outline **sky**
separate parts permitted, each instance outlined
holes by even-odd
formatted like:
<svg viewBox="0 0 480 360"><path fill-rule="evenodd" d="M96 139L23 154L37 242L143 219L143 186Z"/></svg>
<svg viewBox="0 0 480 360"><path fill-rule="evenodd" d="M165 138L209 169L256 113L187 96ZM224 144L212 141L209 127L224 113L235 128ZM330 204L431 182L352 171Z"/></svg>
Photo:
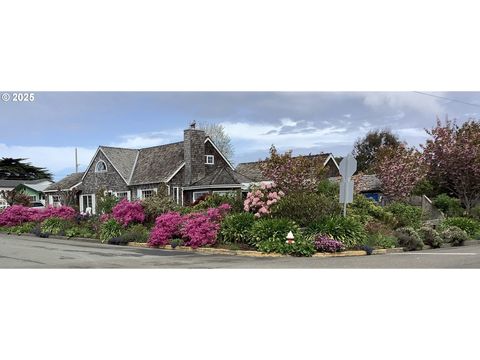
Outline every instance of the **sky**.
<svg viewBox="0 0 480 360"><path fill-rule="evenodd" d="M215 123L222 124L231 138L235 153L233 163L258 160L267 157L269 148L273 143L280 151L293 150L294 154L330 152L337 156L343 156L351 152L355 141L371 130L388 128L413 147L424 142L427 136L424 129L433 127L437 117L455 119L460 123L480 116L480 92L429 92L430 96L415 92L36 92L34 101L30 103L0 100L0 157L14 157L27 158L33 165L48 168L57 180L75 170L74 149L78 147L80 170L85 170L99 145L104 145L133 148L148 147L182 140L184 130L192 120L202 123Z"/></svg>

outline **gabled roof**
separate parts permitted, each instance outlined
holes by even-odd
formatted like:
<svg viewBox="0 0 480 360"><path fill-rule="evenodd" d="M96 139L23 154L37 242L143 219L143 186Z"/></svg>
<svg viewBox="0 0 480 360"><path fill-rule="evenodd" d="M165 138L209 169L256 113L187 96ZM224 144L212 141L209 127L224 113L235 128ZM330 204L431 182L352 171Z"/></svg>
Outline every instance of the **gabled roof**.
<svg viewBox="0 0 480 360"><path fill-rule="evenodd" d="M140 149L136 163L130 183L130 185L134 185L161 182L166 182L175 172L179 170L184 162L184 145L182 141L175 143L152 147L148 148Z"/></svg>
<svg viewBox="0 0 480 360"><path fill-rule="evenodd" d="M77 185L81 183L84 173L80 172L78 173L73 173L67 176L61 180L48 186L44 191L46 192L53 191L68 190Z"/></svg>
<svg viewBox="0 0 480 360"><path fill-rule="evenodd" d="M36 183L23 183L17 186L24 186L33 190L37 192L44 192L53 182L49 180L44 180L44 181Z"/></svg>
<svg viewBox="0 0 480 360"><path fill-rule="evenodd" d="M354 189L355 193L372 192L377 192L382 191L382 183L380 179L374 174L370 175L362 174L361 173L352 176L352 180L354 181ZM328 179L337 183L341 182L342 177L333 177Z"/></svg>
<svg viewBox="0 0 480 360"><path fill-rule="evenodd" d="M228 167L223 167L216 170L212 173L192 184L192 186L200 186L221 185L226 184L230 185L235 184L249 183L253 180L233 170Z"/></svg>
<svg viewBox="0 0 480 360"><path fill-rule="evenodd" d="M100 148L107 158L112 164L117 171L127 183L128 183L133 171L135 162L138 154L139 150L133 149L112 147L104 146L100 146Z"/></svg>
<svg viewBox="0 0 480 360"><path fill-rule="evenodd" d="M265 177L262 172L262 166L265 162L265 160L261 160L259 161L242 163L238 164L235 170L240 173L250 178L255 181L265 181L272 180ZM305 155L296 156L291 158L306 158L323 163L324 166L330 159L330 158L334 160L335 165L338 167L331 153L322 153L321 154Z"/></svg>

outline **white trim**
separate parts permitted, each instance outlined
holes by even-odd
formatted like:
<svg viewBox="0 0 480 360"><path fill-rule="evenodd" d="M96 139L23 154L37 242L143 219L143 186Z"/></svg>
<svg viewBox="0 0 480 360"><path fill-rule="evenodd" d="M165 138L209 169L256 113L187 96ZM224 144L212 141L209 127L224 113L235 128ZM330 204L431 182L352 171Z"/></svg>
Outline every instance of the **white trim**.
<svg viewBox="0 0 480 360"><path fill-rule="evenodd" d="M175 175L177 175L178 172L185 166L185 162L183 162L177 169L165 182L166 183L167 183L172 180Z"/></svg>
<svg viewBox="0 0 480 360"><path fill-rule="evenodd" d="M145 199L142 194L143 191L152 191L156 194L158 193L158 189L156 188L141 188L137 189L137 198L142 200Z"/></svg>
<svg viewBox="0 0 480 360"><path fill-rule="evenodd" d="M214 159L215 159L214 155L207 155L209 154L205 155L205 165L214 165L215 161ZM212 162L208 162L209 159L212 159Z"/></svg>
<svg viewBox="0 0 480 360"><path fill-rule="evenodd" d="M99 147L96 152L92 159L83 176L81 180L83 181L85 177L90 169L99 151L101 151L107 160L112 166L126 184L129 185L129 184L125 178L123 176L118 170L115 166L113 162L110 160L101 147Z"/></svg>
<svg viewBox="0 0 480 360"><path fill-rule="evenodd" d="M95 194L82 194L79 199L80 205L79 203L80 212L85 212L86 209L83 208L83 198L87 196L91 196L92 200L92 214L96 214L96 199Z"/></svg>
<svg viewBox="0 0 480 360"><path fill-rule="evenodd" d="M240 184L224 184L222 185L205 185L191 186L185 187L182 189L187 190L207 189L226 189L231 188L238 189L242 188L242 185Z"/></svg>
<svg viewBox="0 0 480 360"><path fill-rule="evenodd" d="M193 192L192 198L192 202L194 202L198 199L194 198L196 197L196 194L200 194L202 195L211 193L207 190L205 191L201 191Z"/></svg>
<svg viewBox="0 0 480 360"><path fill-rule="evenodd" d="M137 150L137 153L131 173L127 184L129 185L130 184L133 177L133 176L137 163L140 152L140 150Z"/></svg>
<svg viewBox="0 0 480 360"><path fill-rule="evenodd" d="M184 206L184 189L182 186L181 191L181 205Z"/></svg>
<svg viewBox="0 0 480 360"><path fill-rule="evenodd" d="M95 173L106 173L108 172L108 168L106 162L104 160L100 159L100 161L99 159L95 165ZM98 170L98 169L99 164L103 163L105 168L105 170Z"/></svg>
<svg viewBox="0 0 480 360"><path fill-rule="evenodd" d="M332 156L331 152L325 161L323 165L325 167L329 160L330 160L331 158L339 171L339 166L336 161L333 155Z"/></svg>
<svg viewBox="0 0 480 360"><path fill-rule="evenodd" d="M180 187L176 186L175 186L171 188L173 188L173 199L177 205L178 204L180 203Z"/></svg>
<svg viewBox="0 0 480 360"><path fill-rule="evenodd" d="M213 142L209 137L207 137L204 143L205 144L208 140L211 143L214 148L222 157L227 163L232 170L235 170L231 163L230 162L222 153Z"/></svg>
<svg viewBox="0 0 480 360"><path fill-rule="evenodd" d="M126 190L124 191L117 191L113 192L113 195L118 198L118 193L126 193L127 195L127 200L130 201L131 201L131 192L130 190Z"/></svg>

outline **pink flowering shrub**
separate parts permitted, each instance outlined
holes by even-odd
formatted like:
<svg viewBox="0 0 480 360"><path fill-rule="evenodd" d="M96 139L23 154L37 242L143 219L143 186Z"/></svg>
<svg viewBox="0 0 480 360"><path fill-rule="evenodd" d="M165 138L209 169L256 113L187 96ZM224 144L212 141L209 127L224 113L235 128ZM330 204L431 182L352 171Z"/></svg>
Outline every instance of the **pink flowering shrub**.
<svg viewBox="0 0 480 360"><path fill-rule="evenodd" d="M247 197L244 202L244 209L246 212L250 212L254 213L254 216L258 218L267 215L271 213L271 207L277 203L285 194L281 191L276 191L275 184L267 183L261 183L260 187L256 188L254 187L249 193L248 191Z"/></svg>
<svg viewBox="0 0 480 360"><path fill-rule="evenodd" d="M145 214L141 202L137 201L131 202L126 199L122 199L112 210L113 217L116 221L125 227L132 223L143 223L145 220Z"/></svg>
<svg viewBox="0 0 480 360"><path fill-rule="evenodd" d="M14 205L4 210L0 215L0 226L16 226L26 222L41 222L46 219L54 217L69 220L73 219L76 215L76 211L72 208L66 206L56 207L50 207L43 209L31 208L19 205Z"/></svg>
<svg viewBox="0 0 480 360"><path fill-rule="evenodd" d="M149 243L150 246L163 246L168 244L168 242L176 237L180 237L184 239L187 246L196 247L215 244L220 227L220 222L231 209L230 204L223 204L216 208L211 208L203 212L187 214L183 216L176 212L169 212L158 217L150 236Z"/></svg>
<svg viewBox="0 0 480 360"><path fill-rule="evenodd" d="M155 225L150 235L148 243L151 246L163 246L168 244L171 239L181 236L180 227L184 220L182 216L177 212L169 212L159 216L156 220Z"/></svg>

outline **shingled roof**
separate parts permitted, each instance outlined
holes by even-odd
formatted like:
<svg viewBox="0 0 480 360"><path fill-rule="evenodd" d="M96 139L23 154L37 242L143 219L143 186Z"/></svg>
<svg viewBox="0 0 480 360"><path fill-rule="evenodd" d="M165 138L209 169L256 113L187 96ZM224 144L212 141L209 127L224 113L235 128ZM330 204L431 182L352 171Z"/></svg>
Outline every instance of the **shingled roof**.
<svg viewBox="0 0 480 360"><path fill-rule="evenodd" d="M140 149L136 163L135 169L133 169L133 176L130 182L130 185L146 184L150 183L163 182L167 181L184 162L184 143L182 142L175 143L152 147L148 148Z"/></svg>
<svg viewBox="0 0 480 360"><path fill-rule="evenodd" d="M243 175L238 172L226 167L223 167L216 170L212 173L192 184L192 186L198 186L221 185L227 184L229 185L236 184L249 183L254 180Z"/></svg>
<svg viewBox="0 0 480 360"><path fill-rule="evenodd" d="M265 181L272 180L265 177L262 172L262 166L265 162L265 160L258 160L260 161L242 163L238 164L235 170L241 174L248 177L254 181ZM322 163L325 163L331 154L326 153L317 154L303 155L292 157L295 158L305 158L310 159L314 161L318 161Z"/></svg>
<svg viewBox="0 0 480 360"><path fill-rule="evenodd" d="M132 174L134 167L135 161L139 152L139 150L124 148L110 147L104 146L100 146L100 148L115 168L125 180L127 182L128 182Z"/></svg>
<svg viewBox="0 0 480 360"><path fill-rule="evenodd" d="M4 180L0 179L0 187L9 188L14 188L19 185L22 184L39 184L43 182L49 181L48 179L28 180L14 179L16 180Z"/></svg>
<svg viewBox="0 0 480 360"><path fill-rule="evenodd" d="M84 174L85 173L79 172L77 173L73 173L67 176L61 180L57 182L52 184L44 190L45 192L54 191L67 190L80 183Z"/></svg>
<svg viewBox="0 0 480 360"><path fill-rule="evenodd" d="M354 189L355 193L370 192L376 192L381 191L382 185L381 180L375 175L357 174L351 177L354 182ZM332 181L338 183L341 181L342 177L333 177L328 179Z"/></svg>

